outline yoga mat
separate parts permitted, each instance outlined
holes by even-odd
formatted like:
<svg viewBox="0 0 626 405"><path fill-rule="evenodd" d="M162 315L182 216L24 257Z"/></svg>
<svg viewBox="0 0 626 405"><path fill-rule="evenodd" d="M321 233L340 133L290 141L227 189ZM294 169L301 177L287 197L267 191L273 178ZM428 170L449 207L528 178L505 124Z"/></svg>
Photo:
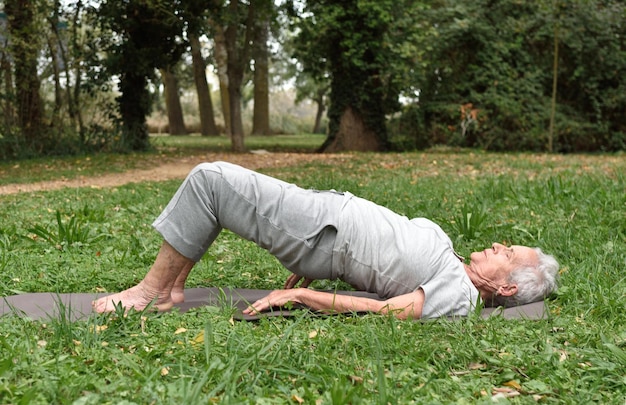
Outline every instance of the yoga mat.
<svg viewBox="0 0 626 405"><path fill-rule="evenodd" d="M0 298L0 316L16 315L36 320L43 320L63 317L72 321L88 318L93 312L91 306L91 301L109 293L27 293ZM204 306L237 307L236 319L252 321L271 316L291 316L294 309L302 309L302 306L296 306L292 309L278 308L253 316L244 315L240 312L249 304L269 294L272 290L266 290L211 287L213 288L191 288L185 290L185 302L174 306L184 313L193 308ZM481 314L484 318L491 316L502 316L507 319L543 319L549 314L544 301L508 308L484 308ZM379 299L376 294L356 291L336 291L336 294L356 296Z"/></svg>

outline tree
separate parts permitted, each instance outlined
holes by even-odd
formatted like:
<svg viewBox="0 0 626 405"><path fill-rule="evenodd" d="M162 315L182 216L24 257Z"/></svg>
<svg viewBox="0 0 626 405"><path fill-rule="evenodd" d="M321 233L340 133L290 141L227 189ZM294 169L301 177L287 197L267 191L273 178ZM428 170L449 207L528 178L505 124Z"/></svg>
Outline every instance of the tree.
<svg viewBox="0 0 626 405"><path fill-rule="evenodd" d="M10 43L11 53L13 58L17 111L17 123L28 146L37 149L37 142L42 133L43 121L43 103L40 93L40 81L37 69L37 60L40 47L40 38L38 34L37 17L37 10L38 2L25 0L6 0L5 5L5 10L7 14L9 31L11 36Z"/></svg>
<svg viewBox="0 0 626 405"><path fill-rule="evenodd" d="M187 132L184 122L182 107L180 101L178 80L172 68L167 67L165 68L161 68L160 71L164 88L166 109L168 117L169 135L185 135Z"/></svg>
<svg viewBox="0 0 626 405"><path fill-rule="evenodd" d="M122 133L125 144L132 150L146 150L149 146L146 118L151 109L151 99L147 87L148 81L154 79L155 69L166 68L179 60L185 48L182 36L184 22L176 12L180 7L176 0L130 0L122 3L110 0L106 0L99 5L98 12L103 29L113 31L120 39L111 41L106 48L107 54L107 66L111 73L120 76L119 88L122 94L118 97L119 111L122 123Z"/></svg>
<svg viewBox="0 0 626 405"><path fill-rule="evenodd" d="M296 57L303 65L305 70L318 80L322 80L326 75L330 76L329 134L320 151L357 150L386 150L389 146L386 124L386 115L399 109L398 97L407 83L403 82L403 72L412 57L408 49L414 50L408 43L413 37L413 27L407 23L407 15L412 16L421 8L420 3L413 0L399 1L388 0L380 1L356 0L326 0L307 3L303 13L298 17L295 27L299 32L296 41Z"/></svg>
<svg viewBox="0 0 626 405"><path fill-rule="evenodd" d="M515 0L498 1L479 0L474 2L444 1L435 3L427 16L436 29L430 41L431 47L419 98L419 105L424 117L424 128L434 140L450 144L499 150L548 150L550 142L548 132L553 94L555 102L554 137L554 151L613 149L623 148L626 142L624 113L617 113L626 107L626 66L623 16L625 8L623 2L576 0L555 3L551 0L521 3ZM463 134L459 111L470 102L477 112L474 126ZM555 25L558 25L558 42L555 50Z"/></svg>
<svg viewBox="0 0 626 405"><path fill-rule="evenodd" d="M0 16L0 33L1 47L0 64L0 72L2 79L2 83L0 95L2 99L3 120L2 125L3 133L6 134L14 127L15 115L14 106L12 102L14 93L12 66L12 60L9 48L9 35L7 27L7 19L6 14L2 13Z"/></svg>
<svg viewBox="0 0 626 405"><path fill-rule="evenodd" d="M194 82L198 98L198 105L201 125L200 132L203 136L219 134L216 126L210 90L207 80L206 73L207 64L202 54L202 46L200 40L201 35L208 34L209 24L209 16L216 13L219 8L214 2L207 2L204 0L188 0L181 3L183 17L186 22L187 26L186 30L191 52Z"/></svg>
<svg viewBox="0 0 626 405"><path fill-rule="evenodd" d="M251 1L248 7L244 7L238 0L230 0L227 6L223 10L222 20L225 24L224 35L227 57L228 91L232 148L234 152L245 152L242 114L242 89L244 74L249 62L250 46L252 41L253 23L255 16L255 2Z"/></svg>
<svg viewBox="0 0 626 405"><path fill-rule="evenodd" d="M226 41L223 27L218 23L216 19L212 19L210 24L213 31L215 67L216 69L219 82L222 113L224 119L225 133L232 138L231 120L230 107L228 67L228 54L226 46Z"/></svg>
<svg viewBox="0 0 626 405"><path fill-rule="evenodd" d="M206 76L206 64L202 56L200 40L194 33L188 33L191 50L194 81L198 97L198 103L201 127L201 135L205 136L212 135L219 135L216 125L213 110L213 104L211 98L210 91Z"/></svg>
<svg viewBox="0 0 626 405"><path fill-rule="evenodd" d="M298 52L297 41L294 36L294 33L289 30L288 24L284 23L278 33L279 39L283 49L275 55L273 66L277 81L292 81L296 92L295 103L297 104L307 100L312 101L317 106L312 133L324 133L321 127L322 119L327 107L327 101L330 88L330 78L325 65L319 61L307 60L308 65L306 69L304 63L295 57ZM322 71L313 73L315 65ZM303 54L304 59L308 56L305 52Z"/></svg>
<svg viewBox="0 0 626 405"><path fill-rule="evenodd" d="M254 34L253 35L254 41L252 54L254 62L254 100L253 123L252 134L259 135L269 135L271 131L270 129L269 96L269 56L268 43L270 18L272 14L273 7L271 1L265 0L257 1L256 17L253 23Z"/></svg>

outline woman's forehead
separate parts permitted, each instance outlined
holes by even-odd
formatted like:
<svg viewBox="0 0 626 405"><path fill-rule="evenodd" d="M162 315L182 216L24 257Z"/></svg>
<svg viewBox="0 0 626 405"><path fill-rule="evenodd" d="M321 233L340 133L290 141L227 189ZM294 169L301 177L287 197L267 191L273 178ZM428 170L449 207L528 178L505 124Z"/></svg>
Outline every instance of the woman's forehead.
<svg viewBox="0 0 626 405"><path fill-rule="evenodd" d="M536 251L532 248L525 246L518 245L514 245L510 247L512 248L515 256L515 261L521 264L526 264L533 265L538 262L538 256Z"/></svg>

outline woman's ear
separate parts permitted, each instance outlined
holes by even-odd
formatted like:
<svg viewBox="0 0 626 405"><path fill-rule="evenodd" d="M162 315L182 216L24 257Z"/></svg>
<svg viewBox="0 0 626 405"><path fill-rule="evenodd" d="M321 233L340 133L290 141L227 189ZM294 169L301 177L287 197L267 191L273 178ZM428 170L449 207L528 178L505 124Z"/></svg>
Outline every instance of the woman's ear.
<svg viewBox="0 0 626 405"><path fill-rule="evenodd" d="M517 285L515 284L506 284L504 285L499 287L497 291L496 292L497 295L504 296L512 296L516 294L518 290Z"/></svg>

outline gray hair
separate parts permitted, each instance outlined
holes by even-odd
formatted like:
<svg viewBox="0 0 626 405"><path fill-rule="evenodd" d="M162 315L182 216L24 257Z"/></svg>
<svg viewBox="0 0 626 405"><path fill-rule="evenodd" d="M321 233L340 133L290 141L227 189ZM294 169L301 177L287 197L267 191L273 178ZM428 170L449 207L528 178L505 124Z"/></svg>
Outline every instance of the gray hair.
<svg viewBox="0 0 626 405"><path fill-rule="evenodd" d="M540 248L534 248L538 258L538 265L530 267L521 267L514 270L509 274L508 283L517 285L517 293L512 296L498 296L494 297L494 304L508 307L526 304L542 300L557 289L557 277L559 265L556 259L552 255L544 254Z"/></svg>

